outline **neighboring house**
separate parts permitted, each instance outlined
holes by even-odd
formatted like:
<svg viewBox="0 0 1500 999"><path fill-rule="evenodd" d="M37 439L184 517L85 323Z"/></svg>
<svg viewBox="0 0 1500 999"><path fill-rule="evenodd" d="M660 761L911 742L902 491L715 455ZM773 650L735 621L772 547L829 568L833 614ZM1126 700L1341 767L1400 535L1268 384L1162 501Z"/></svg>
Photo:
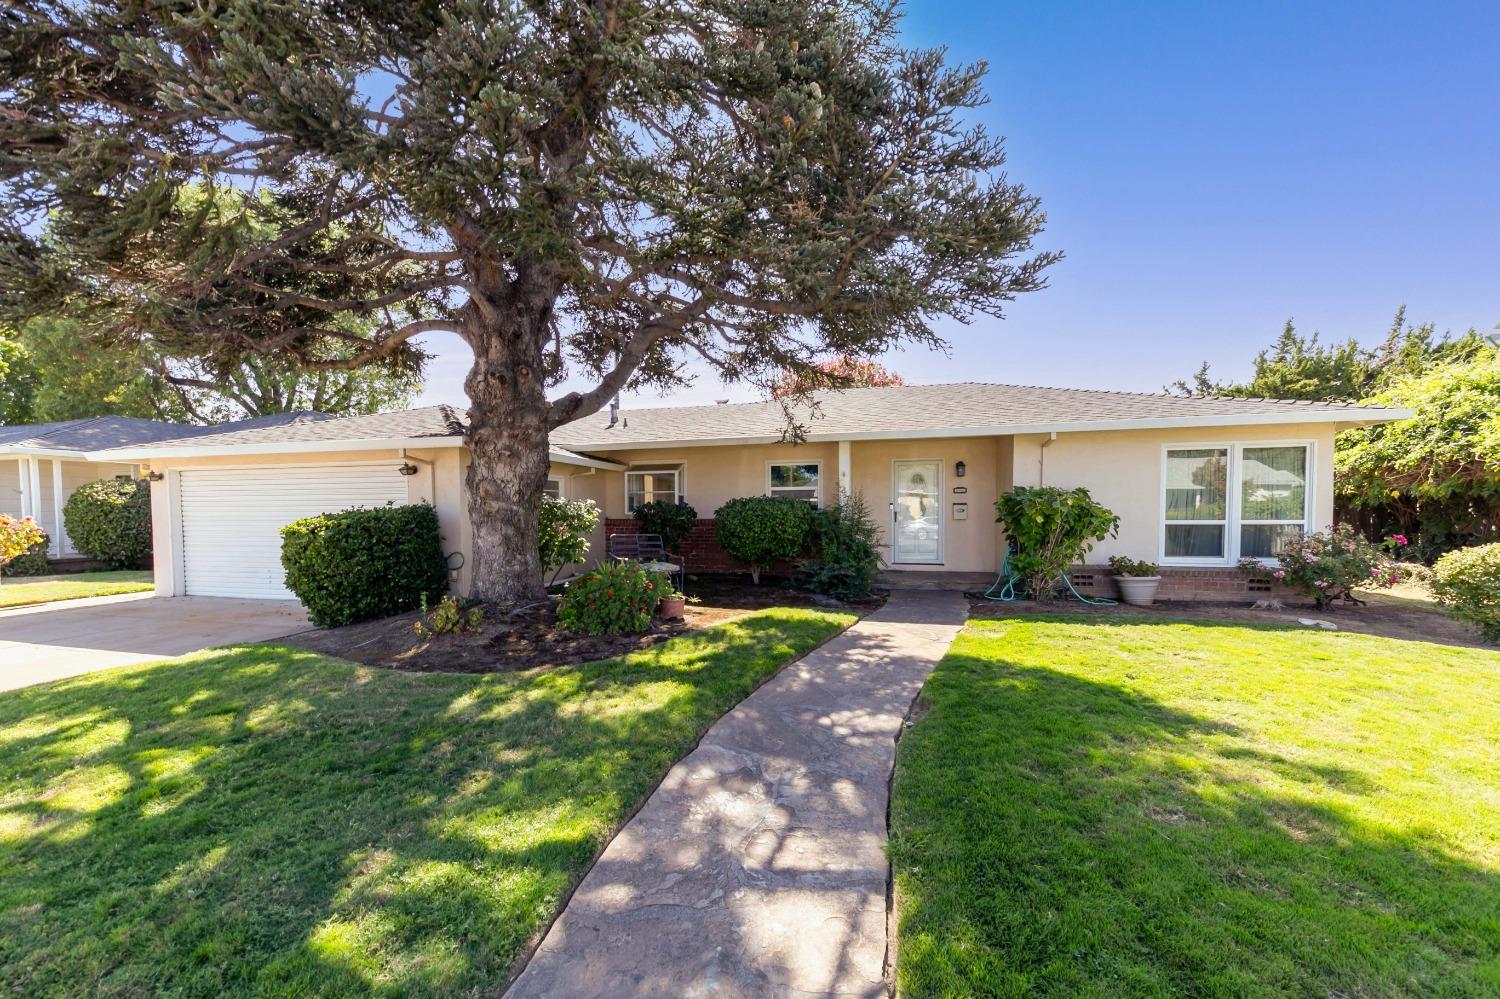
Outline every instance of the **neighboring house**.
<svg viewBox="0 0 1500 999"><path fill-rule="evenodd" d="M33 517L49 536L49 557L59 561L79 554L63 528L62 510L67 500L80 485L106 478L138 475L140 463L132 461L90 460L93 453L122 447L139 446L222 429L226 426L242 427L283 425L292 422L325 418L324 414L303 412L251 419L213 428L117 416L108 416L39 424L0 426L0 513Z"/></svg>
<svg viewBox="0 0 1500 999"><path fill-rule="evenodd" d="M657 408L597 414L554 431L549 492L598 503L606 519L593 542L596 556L603 553L605 533L636 530L629 511L646 500L686 500L704 517L686 548L690 571L735 569L713 540L711 513L727 499L749 495L785 495L827 506L843 489L861 492L881 527L892 572L995 572L1005 543L992 506L1000 493L1020 485L1084 486L1122 518L1119 536L1096 547L1091 564L1118 553L1163 564L1166 596L1226 596L1247 592L1245 577L1233 569L1240 556L1272 557L1286 537L1329 526L1333 516L1333 437L1340 429L1406 418L1408 410L1337 404L1139 394L978 384L864 388L818 394L816 408L802 415L805 443L785 444L779 403ZM297 517L359 505L429 500L438 509L457 593L468 593L472 551L464 482L461 411L441 406L404 412L226 432L97 452L96 460L148 463L153 477L157 583L161 593L286 597L279 559L279 527Z"/></svg>

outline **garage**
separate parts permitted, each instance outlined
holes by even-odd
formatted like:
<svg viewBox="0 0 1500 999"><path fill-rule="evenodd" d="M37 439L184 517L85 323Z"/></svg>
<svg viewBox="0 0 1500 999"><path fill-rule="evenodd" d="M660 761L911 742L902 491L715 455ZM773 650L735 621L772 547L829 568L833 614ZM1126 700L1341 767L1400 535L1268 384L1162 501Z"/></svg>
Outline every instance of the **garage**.
<svg viewBox="0 0 1500 999"><path fill-rule="evenodd" d="M282 599L296 599L285 586L280 557L280 528L300 518L357 507L372 507L408 503L407 478L397 473L397 462L303 465L286 464L250 467L183 469L177 483L183 578L181 591L189 595Z"/></svg>

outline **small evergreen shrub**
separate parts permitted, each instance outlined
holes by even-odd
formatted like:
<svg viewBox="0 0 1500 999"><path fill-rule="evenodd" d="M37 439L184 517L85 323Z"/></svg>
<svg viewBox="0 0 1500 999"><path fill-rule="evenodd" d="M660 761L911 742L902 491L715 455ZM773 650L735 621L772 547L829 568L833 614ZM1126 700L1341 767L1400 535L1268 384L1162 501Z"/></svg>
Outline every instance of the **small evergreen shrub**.
<svg viewBox="0 0 1500 999"><path fill-rule="evenodd" d="M39 541L8 561L0 564L0 576L13 577L35 576L47 574L50 569L48 550L50 537L41 531Z"/></svg>
<svg viewBox="0 0 1500 999"><path fill-rule="evenodd" d="M637 562L603 563L591 571L569 581L559 600L557 617L559 626L592 635L642 633L649 630L653 616L662 597L672 592L671 582L665 574L648 573Z"/></svg>
<svg viewBox="0 0 1500 999"><path fill-rule="evenodd" d="M63 527L79 553L118 569L135 568L152 552L152 542L149 485L126 477L117 477L88 483L78 487L67 500L63 509Z"/></svg>
<svg viewBox="0 0 1500 999"><path fill-rule="evenodd" d="M1477 629L1487 641L1500 642L1500 542L1454 550L1441 557L1433 568L1432 588L1436 598L1450 616Z"/></svg>
<svg viewBox="0 0 1500 999"><path fill-rule="evenodd" d="M480 601L470 599L462 600L455 595L448 595L441 598L435 607L429 610L425 593L421 601L422 616L414 624L414 632L419 637L428 638L440 635L471 633L477 631L484 618L484 610Z"/></svg>
<svg viewBox="0 0 1500 999"><path fill-rule="evenodd" d="M539 554L544 573L550 573L553 581L564 567L584 561L590 548L589 537L598 523L599 513L597 506L590 500L572 501L544 496L539 514Z"/></svg>
<svg viewBox="0 0 1500 999"><path fill-rule="evenodd" d="M41 544L44 549L48 537L38 524L30 517L15 518L5 514L0 514L0 569L4 569L14 564L17 560L25 558Z"/></svg>
<svg viewBox="0 0 1500 999"><path fill-rule="evenodd" d="M879 547L879 529L870 516L862 494L844 494L836 505L812 512L809 533L812 556L801 563L800 569L803 585L812 591L843 599L857 599L869 596L882 565Z"/></svg>
<svg viewBox="0 0 1500 999"><path fill-rule="evenodd" d="M677 554L697 520L697 511L685 502L652 501L642 504L636 508L633 515L640 525L642 533L659 535L662 539L664 547L673 554Z"/></svg>
<svg viewBox="0 0 1500 999"><path fill-rule="evenodd" d="M281 562L286 570L286 584L307 609L310 621L319 627L330 627L407 612L439 596L447 589L447 570L436 511L426 503L328 513L296 521L282 528Z"/></svg>
<svg viewBox="0 0 1500 999"><path fill-rule="evenodd" d="M728 556L751 566L752 581L758 584L762 570L779 560L794 559L804 552L814 508L808 502L784 497L747 497L730 500L714 513L718 538Z"/></svg>
<svg viewBox="0 0 1500 999"><path fill-rule="evenodd" d="M1081 487L1070 490L1053 487L1017 487L996 500L997 519L1017 549L1010 559L1010 567L1020 575L1033 599L1050 601L1062 576L1072 564L1081 562L1096 542L1117 533L1120 519L1107 508L1093 500L1087 489Z"/></svg>
<svg viewBox="0 0 1500 999"><path fill-rule="evenodd" d="M1269 566L1254 558L1241 559L1240 568L1256 577L1272 579L1313 598L1319 608L1326 608L1335 600L1355 601L1353 590L1357 587L1385 588L1392 585L1400 578L1396 564L1381 546L1375 545L1349 525L1338 525L1330 531L1317 532L1287 542L1277 556L1278 567ZM1396 545L1403 543L1393 539L1387 544Z"/></svg>

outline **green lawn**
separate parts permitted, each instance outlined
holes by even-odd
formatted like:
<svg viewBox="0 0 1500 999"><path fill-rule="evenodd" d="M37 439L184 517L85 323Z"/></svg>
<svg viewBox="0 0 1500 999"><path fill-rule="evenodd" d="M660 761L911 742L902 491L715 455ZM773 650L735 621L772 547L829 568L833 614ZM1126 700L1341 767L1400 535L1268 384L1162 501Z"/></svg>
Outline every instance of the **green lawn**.
<svg viewBox="0 0 1500 999"><path fill-rule="evenodd" d="M108 671L0 696L0 993L31 996L490 995L619 823L711 722L781 666L851 624L852 614L773 608L616 660L536 673L478 676L386 672L279 646L217 650L159 664Z"/></svg>
<svg viewBox="0 0 1500 999"><path fill-rule="evenodd" d="M152 572L128 570L77 573L68 575L29 577L7 577L0 585L0 608L20 606L88 597L104 596L151 590L154 585Z"/></svg>
<svg viewBox="0 0 1500 999"><path fill-rule="evenodd" d="M894 788L892 856L900 915L898 985L904 996L1500 996L1500 653L1344 633L1118 619L972 621L925 686L930 711L903 736Z"/></svg>

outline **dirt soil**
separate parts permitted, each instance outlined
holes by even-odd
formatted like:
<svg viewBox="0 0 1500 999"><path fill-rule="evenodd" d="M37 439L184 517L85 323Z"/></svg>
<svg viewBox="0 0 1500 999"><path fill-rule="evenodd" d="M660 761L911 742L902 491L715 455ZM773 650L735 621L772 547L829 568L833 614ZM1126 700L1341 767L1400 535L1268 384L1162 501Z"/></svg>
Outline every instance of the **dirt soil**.
<svg viewBox="0 0 1500 999"><path fill-rule="evenodd" d="M864 614L883 601L844 605L770 582L757 587L734 580L690 579L686 591L700 601L688 604L684 618L673 620L654 619L652 630L642 635L587 636L558 628L554 600L505 617L489 611L476 633L419 637L413 628L420 615L416 612L336 628L311 630L285 639L285 644L374 666L399 670L468 673L507 672L607 659L656 645L673 637L772 606L841 606Z"/></svg>
<svg viewBox="0 0 1500 999"><path fill-rule="evenodd" d="M1341 604L1319 612L1310 602L1305 606L1289 603L1282 608L1255 609L1247 605L1176 601L1159 601L1148 609L1121 604L1113 606L1089 606L1070 599L1041 606L1033 601L992 602L970 592L971 614L976 617L1003 617L1038 613L1078 616L1101 615L1137 617L1144 619L1195 619L1297 627L1302 619L1332 622L1337 630L1368 634L1397 639L1466 647L1493 649L1472 632L1444 615L1439 608L1428 600L1379 593L1359 595L1367 602L1364 606Z"/></svg>

